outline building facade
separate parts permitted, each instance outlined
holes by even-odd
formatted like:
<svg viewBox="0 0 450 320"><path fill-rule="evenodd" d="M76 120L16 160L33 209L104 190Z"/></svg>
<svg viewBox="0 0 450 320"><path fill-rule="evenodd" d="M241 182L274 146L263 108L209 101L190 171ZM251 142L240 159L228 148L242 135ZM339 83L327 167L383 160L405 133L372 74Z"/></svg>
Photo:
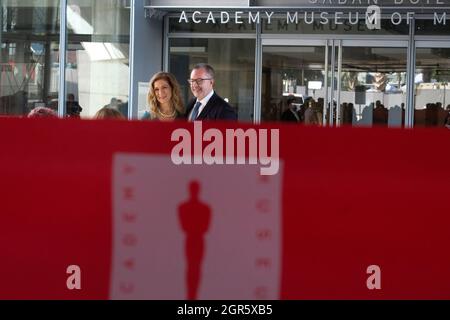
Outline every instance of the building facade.
<svg viewBox="0 0 450 320"><path fill-rule="evenodd" d="M25 115L38 105L57 109L60 116L79 116L73 109L73 99L82 107L80 117L89 118L105 105L119 109L131 119L139 119L147 108L146 97L150 76L160 70L170 71L178 78L186 102L190 97L188 79L191 67L200 62L210 63L216 70L216 91L235 107L242 122L282 121L284 113L289 112L288 98L293 98L293 110L298 122L328 126L350 125L357 126L382 125L392 127L439 127L444 125L450 111L450 0L305 0L255 1L229 0L217 5L217 1L145 0L2 0L0 7L1 72L0 77L0 115Z"/></svg>

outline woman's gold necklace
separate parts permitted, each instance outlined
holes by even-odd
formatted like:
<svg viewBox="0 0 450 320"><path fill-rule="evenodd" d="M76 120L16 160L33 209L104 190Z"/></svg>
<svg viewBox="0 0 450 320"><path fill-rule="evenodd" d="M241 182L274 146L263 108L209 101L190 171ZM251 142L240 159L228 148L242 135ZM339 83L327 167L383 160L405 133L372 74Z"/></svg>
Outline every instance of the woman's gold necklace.
<svg viewBox="0 0 450 320"><path fill-rule="evenodd" d="M176 114L176 111L175 108L171 114L166 114L162 112L158 107L157 110L157 111L160 116L167 119L168 118L174 118Z"/></svg>

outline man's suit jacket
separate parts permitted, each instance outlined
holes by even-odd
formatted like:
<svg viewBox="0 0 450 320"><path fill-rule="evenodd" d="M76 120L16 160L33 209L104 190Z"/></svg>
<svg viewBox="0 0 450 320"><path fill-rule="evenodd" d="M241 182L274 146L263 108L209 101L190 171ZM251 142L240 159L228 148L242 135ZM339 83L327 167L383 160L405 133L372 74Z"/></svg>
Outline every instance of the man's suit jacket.
<svg viewBox="0 0 450 320"><path fill-rule="evenodd" d="M237 120L238 116L234 109L224 100L215 93L214 93L202 111L198 116L196 120L202 121L203 120ZM193 99L187 106L186 111L185 118L188 119L192 110L194 107L197 100Z"/></svg>
<svg viewBox="0 0 450 320"><path fill-rule="evenodd" d="M297 112L290 109L286 109L288 110L284 111L281 117L282 122L283 121L290 122L299 122L299 118L296 117L293 112Z"/></svg>

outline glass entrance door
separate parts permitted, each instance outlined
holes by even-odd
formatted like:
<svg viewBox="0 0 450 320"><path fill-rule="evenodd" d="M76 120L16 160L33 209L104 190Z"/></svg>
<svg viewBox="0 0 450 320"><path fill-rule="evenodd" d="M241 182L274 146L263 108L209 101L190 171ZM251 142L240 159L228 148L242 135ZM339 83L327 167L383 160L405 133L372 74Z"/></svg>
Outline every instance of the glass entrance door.
<svg viewBox="0 0 450 320"><path fill-rule="evenodd" d="M416 41L416 69L414 82L415 86L414 126L419 127L446 127L450 128L450 45L442 41Z"/></svg>
<svg viewBox="0 0 450 320"><path fill-rule="evenodd" d="M340 66L338 76L339 95L335 113L338 125L366 126L379 126L400 127L404 126L407 92L407 43L400 41L344 41L340 45L339 60Z"/></svg>
<svg viewBox="0 0 450 320"><path fill-rule="evenodd" d="M278 121L319 125L323 124L324 105L326 105L326 98L328 59L328 50L325 41L301 41L284 40L280 41L263 41L262 54L261 97L261 121Z"/></svg>
<svg viewBox="0 0 450 320"><path fill-rule="evenodd" d="M407 41L326 40L317 40L263 39L262 54L261 97L261 121L282 121L315 125L323 125L379 126L404 127L407 91Z"/></svg>

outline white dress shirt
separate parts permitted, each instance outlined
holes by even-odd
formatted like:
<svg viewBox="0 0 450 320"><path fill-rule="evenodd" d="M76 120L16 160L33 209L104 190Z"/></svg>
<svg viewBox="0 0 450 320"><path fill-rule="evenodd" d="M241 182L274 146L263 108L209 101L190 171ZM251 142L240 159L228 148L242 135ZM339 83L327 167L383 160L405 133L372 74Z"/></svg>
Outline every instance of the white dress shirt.
<svg viewBox="0 0 450 320"><path fill-rule="evenodd" d="M211 98L214 94L214 90L213 89L210 93L201 100L200 101L201 105L199 109L197 117L199 116L204 109L207 104ZM188 119L191 119L194 109L195 108L193 108L190 113ZM196 100L196 101L194 104L195 107L195 104L200 100Z"/></svg>

